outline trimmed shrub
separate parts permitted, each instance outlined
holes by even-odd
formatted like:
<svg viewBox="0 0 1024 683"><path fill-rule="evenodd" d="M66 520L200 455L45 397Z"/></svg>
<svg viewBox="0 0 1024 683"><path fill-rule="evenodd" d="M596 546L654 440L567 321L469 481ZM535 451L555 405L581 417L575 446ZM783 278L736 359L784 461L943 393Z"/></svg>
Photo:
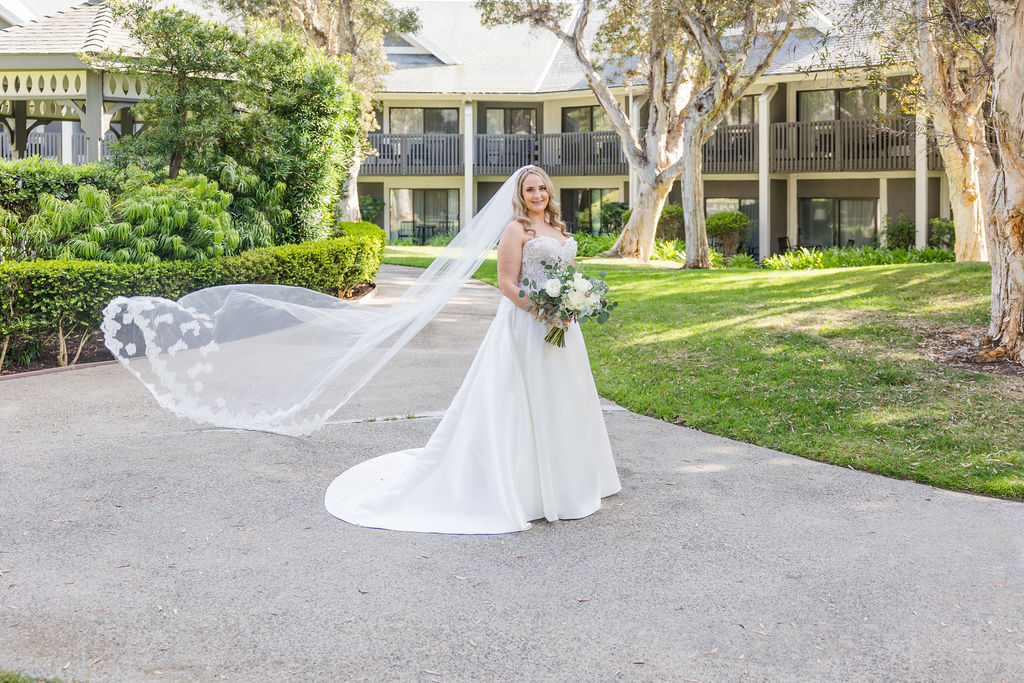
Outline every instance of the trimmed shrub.
<svg viewBox="0 0 1024 683"><path fill-rule="evenodd" d="M727 259L735 255L742 235L749 229L750 221L746 215L740 212L727 211L713 214L706 219L706 230L708 238L716 238L720 240L724 255Z"/></svg>
<svg viewBox="0 0 1024 683"><path fill-rule="evenodd" d="M607 202L602 204L600 209L601 229L603 233L620 233L628 217L626 214L629 209L628 203L622 202Z"/></svg>
<svg viewBox="0 0 1024 683"><path fill-rule="evenodd" d="M203 261L168 261L151 264L120 263L72 260L11 262L0 265L0 348L12 348L51 339L56 340L59 364L73 363L77 357L70 348L76 338L80 349L98 330L105 305L116 296L155 296L176 299L190 292L210 286L245 283L276 284L298 286L337 295L358 283L372 280L378 269L383 252L383 231L374 226L378 234L358 229L355 235L324 241L249 250L239 255Z"/></svg>

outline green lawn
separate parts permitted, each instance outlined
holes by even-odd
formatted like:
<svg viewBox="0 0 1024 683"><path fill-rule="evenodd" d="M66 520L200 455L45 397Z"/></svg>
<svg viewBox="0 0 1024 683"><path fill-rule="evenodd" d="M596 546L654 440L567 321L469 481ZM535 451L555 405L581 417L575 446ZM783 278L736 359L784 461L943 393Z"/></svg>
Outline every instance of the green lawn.
<svg viewBox="0 0 1024 683"><path fill-rule="evenodd" d="M1024 500L1024 379L963 371L933 363L920 352L929 330L985 326L988 309L989 270L986 264L922 264L819 271L690 271L589 261L591 270L605 270L620 303L608 325L584 325L593 370L600 393L630 410L716 434L823 461L950 488ZM439 249L389 247L385 262L424 266ZM493 258L476 273L481 280L495 283Z"/></svg>

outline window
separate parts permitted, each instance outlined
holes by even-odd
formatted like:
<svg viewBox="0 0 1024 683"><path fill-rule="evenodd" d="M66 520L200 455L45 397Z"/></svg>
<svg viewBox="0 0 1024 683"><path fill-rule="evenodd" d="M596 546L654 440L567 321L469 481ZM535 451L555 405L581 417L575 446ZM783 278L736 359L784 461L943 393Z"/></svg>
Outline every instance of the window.
<svg viewBox="0 0 1024 683"><path fill-rule="evenodd" d="M422 225L430 225L442 231L457 230L459 226L459 189L392 189L390 193L390 208L391 232L396 233ZM401 236L414 236L410 234Z"/></svg>
<svg viewBox="0 0 1024 683"><path fill-rule="evenodd" d="M424 133L428 134L437 133L458 133L459 117L457 108L390 108L390 132L398 134L406 133L411 134Z"/></svg>
<svg viewBox="0 0 1024 683"><path fill-rule="evenodd" d="M600 234L603 230L601 219L601 209L603 204L618 201L619 193L618 189L563 189L560 194L562 217L571 232L589 232L593 234Z"/></svg>
<svg viewBox="0 0 1024 683"><path fill-rule="evenodd" d="M610 119L602 107L598 105L593 106L573 107L562 107L562 132L581 132L610 131L614 129Z"/></svg>
<svg viewBox="0 0 1024 683"><path fill-rule="evenodd" d="M877 244L876 199L852 199L806 198L800 200L799 207L798 242L800 246L826 248L834 246L865 246Z"/></svg>
<svg viewBox="0 0 1024 683"><path fill-rule="evenodd" d="M751 125L756 123L756 111L757 107L756 96L745 96L740 99L726 115L723 121L724 125Z"/></svg>
<svg viewBox="0 0 1024 683"><path fill-rule="evenodd" d="M878 95L864 87L839 90L821 90L801 91L797 92L797 121L822 121L873 118L878 108Z"/></svg>
<svg viewBox="0 0 1024 683"><path fill-rule="evenodd" d="M537 117L536 110L531 108L487 108L486 113L486 134L535 134L537 129L536 123Z"/></svg>

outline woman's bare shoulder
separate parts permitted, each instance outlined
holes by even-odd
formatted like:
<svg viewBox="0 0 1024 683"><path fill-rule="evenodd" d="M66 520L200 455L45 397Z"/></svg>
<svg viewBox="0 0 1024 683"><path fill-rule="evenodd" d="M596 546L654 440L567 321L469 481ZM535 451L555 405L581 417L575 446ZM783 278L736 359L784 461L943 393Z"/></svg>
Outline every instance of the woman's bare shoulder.
<svg viewBox="0 0 1024 683"><path fill-rule="evenodd" d="M529 237L523 224L517 220L513 220L506 225L502 235L501 241L505 241L510 242L517 241L521 244L525 242Z"/></svg>

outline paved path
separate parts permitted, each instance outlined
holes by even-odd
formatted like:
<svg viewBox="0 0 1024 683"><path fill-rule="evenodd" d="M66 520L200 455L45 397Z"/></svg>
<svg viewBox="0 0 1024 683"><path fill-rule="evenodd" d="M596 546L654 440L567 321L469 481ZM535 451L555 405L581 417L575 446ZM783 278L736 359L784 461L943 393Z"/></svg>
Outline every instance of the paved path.
<svg viewBox="0 0 1024 683"><path fill-rule="evenodd" d="M485 285L472 285L329 427L307 439L199 428L161 411L137 382L117 365L0 381L0 668L76 681L613 680L1021 680L1024 670L1024 506L851 471L703 434L609 407L605 415L624 488L590 519L539 525L519 534L474 537L410 534L355 528L326 514L321 493L338 472L374 454L423 444L455 391L491 315L497 294ZM384 303L411 271L388 267L382 274ZM413 414L427 417L369 422L363 418Z"/></svg>

